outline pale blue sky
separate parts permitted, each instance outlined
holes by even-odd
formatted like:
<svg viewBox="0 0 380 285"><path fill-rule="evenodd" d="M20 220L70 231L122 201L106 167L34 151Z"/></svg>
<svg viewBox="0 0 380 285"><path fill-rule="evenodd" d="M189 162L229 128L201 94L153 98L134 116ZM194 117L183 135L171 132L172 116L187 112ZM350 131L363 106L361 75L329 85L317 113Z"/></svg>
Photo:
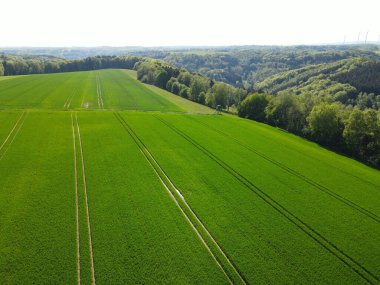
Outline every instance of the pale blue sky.
<svg viewBox="0 0 380 285"><path fill-rule="evenodd" d="M289 0L252 0L186 0L162 0L158 1L148 0L106 0L102 1L88 0L3 0L0 5L2 24L0 31L0 46L131 46L210 45L276 44L281 45L331 43L343 42L345 35L347 41L357 41L359 32L361 33L360 40L363 41L367 32L369 41L379 41L380 29L380 0L345 1L341 0L315 0L311 1Z"/></svg>

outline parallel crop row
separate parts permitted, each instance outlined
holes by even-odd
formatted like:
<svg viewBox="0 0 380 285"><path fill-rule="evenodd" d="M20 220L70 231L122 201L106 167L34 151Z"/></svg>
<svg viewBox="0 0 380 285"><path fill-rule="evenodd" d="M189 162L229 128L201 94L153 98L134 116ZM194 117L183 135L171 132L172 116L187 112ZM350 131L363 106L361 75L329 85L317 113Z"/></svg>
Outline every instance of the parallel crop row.
<svg viewBox="0 0 380 285"><path fill-rule="evenodd" d="M159 111L182 112L184 111L176 105L159 94L151 90L122 70L101 70L99 71L92 71L52 74L32 75L16 77L10 80L4 80L0 82L0 108L9 109L52 109L57 110L78 109L106 109L104 108L150 111Z"/></svg>
<svg viewBox="0 0 380 285"><path fill-rule="evenodd" d="M247 284L247 281L230 258L226 254L220 246L188 204L178 188L173 183L160 166L141 140L131 128L121 115L115 113L116 117L138 146L140 150L144 155L157 175L159 176L160 180L181 212L196 232L198 236L217 263L221 268L231 283L236 284Z"/></svg>
<svg viewBox="0 0 380 285"><path fill-rule="evenodd" d="M234 177L252 191L266 203L276 210L280 214L290 221L311 238L321 245L368 282L374 284L379 281L378 277L354 259L333 243L327 239L316 230L298 217L274 199L263 190L241 174L210 151L198 143L192 138L181 131L173 125L168 123L163 119L157 116L155 117L183 137L222 167Z"/></svg>
<svg viewBox="0 0 380 285"><path fill-rule="evenodd" d="M123 114L122 115L144 143L177 188L181 189L181 194L221 247L241 271L249 282L285 282L297 279L306 282L322 276L325 281L334 278L343 282L353 281L366 282L355 270L370 280L376 279L365 271L377 262L366 254L355 251L355 257L347 253L348 245L335 238L339 232L330 231L326 238L326 228L333 226L339 228L339 220L332 224L332 219L325 221L325 214L314 212L315 219L310 218L308 206L301 211L302 204L290 203L290 200L308 193L299 186L309 185L298 178L286 181L290 174L279 171L263 159L257 161L251 152L238 145L232 140L215 135L205 128L200 128L182 115ZM335 207L339 202L317 189L310 194L317 197L316 202L331 200ZM361 213L343 204L338 210L362 219ZM371 231L362 243L374 246ZM246 177L247 171L254 170L262 175ZM361 226L369 229L374 221L369 219ZM236 170L235 166L240 164L250 168ZM334 248L336 240L340 242L338 248ZM344 224L344 229L348 232L349 226ZM277 185L277 179L285 183ZM256 164L250 162L252 157ZM323 205L328 209L331 205ZM265 181L265 188L261 188ZM331 236L335 240L331 243ZM232 157L236 160L233 164ZM258 186L259 190L252 185ZM319 223L314 222L319 219Z"/></svg>
<svg viewBox="0 0 380 285"><path fill-rule="evenodd" d="M59 113L54 114L31 112L27 114L19 112L19 121L10 137L13 142L7 149L0 162L0 284L76 284L76 245L75 194L73 186L72 149L71 124L69 114Z"/></svg>
<svg viewBox="0 0 380 285"><path fill-rule="evenodd" d="M85 167L87 191L91 222L91 228L96 284L134 284L138 283L155 284L161 280L171 283L226 284L228 280L205 248L195 233L178 210L155 173L140 151L133 139L111 112L78 112ZM88 237L84 232L83 237Z"/></svg>
<svg viewBox="0 0 380 285"><path fill-rule="evenodd" d="M380 223L380 217L376 214L371 211L335 192L331 189L317 182L313 179L304 175L299 171L293 169L271 157L259 151L251 146L246 144L232 136L226 132L216 128L212 125L208 124L203 121L197 120L190 116L185 117L188 118L204 126L208 129L218 133L232 141L236 142L237 144L273 164L273 165L282 169L291 175L295 176L299 178L309 184L346 205L353 208L358 211L375 221Z"/></svg>
<svg viewBox="0 0 380 285"><path fill-rule="evenodd" d="M363 266L375 276L379 276L379 271L376 265L380 260L376 253L380 250L380 246L377 240L380 233L379 222L356 208L329 195L302 179L279 167L274 167L273 163L260 156L255 155L249 150L243 147L228 137L219 133L211 132L200 124L195 124L192 120L188 120L183 116L170 115L161 117L171 123L202 146L206 148L236 171L265 192L287 209ZM380 193L373 190L371 185L361 183L360 188L356 185L361 182L357 181L351 185L346 185L346 192L333 188L339 195L365 209L371 209L372 214L378 213L370 206L375 205ZM278 152L276 142L271 142L271 147L267 148L259 141L265 139L253 133L256 139L249 145L258 149L265 149L268 154ZM290 164L292 160L298 160L298 157L284 149L281 157L287 156ZM244 128L237 123L235 130L244 134ZM330 169L330 178L340 174ZM321 168L320 164L316 161L311 165L316 168ZM314 180L324 179L315 174ZM245 139L250 141L250 136L246 134ZM202 136L203 132L207 132L208 136ZM239 138L244 141L244 136L240 135ZM277 144L282 143L279 138ZM336 180L336 187L340 184ZM274 154L272 157L277 158Z"/></svg>

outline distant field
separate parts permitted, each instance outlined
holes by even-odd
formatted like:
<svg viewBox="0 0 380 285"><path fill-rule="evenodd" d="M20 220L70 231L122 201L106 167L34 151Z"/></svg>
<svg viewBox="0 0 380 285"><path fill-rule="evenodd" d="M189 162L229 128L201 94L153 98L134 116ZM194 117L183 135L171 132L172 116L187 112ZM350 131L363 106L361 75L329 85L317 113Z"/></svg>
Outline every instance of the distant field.
<svg viewBox="0 0 380 285"><path fill-rule="evenodd" d="M98 71L28 76L0 81L0 125L0 284L282 284L378 284L380 279L380 175L379 171L329 151L298 137L266 125L226 115L214 115L212 110L136 81L134 72L119 70Z"/></svg>
<svg viewBox="0 0 380 285"><path fill-rule="evenodd" d="M0 76L0 81L5 80L7 80L17 78L16 76Z"/></svg>
<svg viewBox="0 0 380 285"><path fill-rule="evenodd" d="M150 89L156 93L160 95L187 111L187 113L208 114L214 114L215 112L216 111L208 107L183 98L167 91L165 90L152 85L144 84L146 87ZM133 78L137 79L137 76L136 71L132 70L125 70L126 73Z"/></svg>
<svg viewBox="0 0 380 285"><path fill-rule="evenodd" d="M150 90L138 81L133 79L126 73L120 70L101 70L95 71L21 76L10 80L4 80L0 81L0 108L7 109L38 109L42 108L51 109L120 109L153 111L164 111L181 112L183 110L172 102Z"/></svg>

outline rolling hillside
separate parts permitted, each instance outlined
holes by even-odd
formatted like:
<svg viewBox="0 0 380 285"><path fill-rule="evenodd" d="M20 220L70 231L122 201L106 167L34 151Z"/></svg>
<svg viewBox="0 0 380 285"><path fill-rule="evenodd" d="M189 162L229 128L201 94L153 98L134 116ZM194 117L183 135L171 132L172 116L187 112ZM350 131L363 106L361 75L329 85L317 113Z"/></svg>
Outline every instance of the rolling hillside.
<svg viewBox="0 0 380 285"><path fill-rule="evenodd" d="M111 69L107 70L41 75L15 76L0 83L0 284L285 284L378 284L380 280L380 243L380 175L379 171L276 128L228 115L215 115L212 110L136 80L133 71Z"/></svg>
<svg viewBox="0 0 380 285"><path fill-rule="evenodd" d="M335 100L346 103L348 99L356 99L360 92L380 94L380 61L372 59L358 58L347 59L327 64L313 65L277 74L270 77L256 84L255 88L269 93L276 94L281 91L288 91L297 95L311 93L315 96L323 96L328 95L335 96Z"/></svg>

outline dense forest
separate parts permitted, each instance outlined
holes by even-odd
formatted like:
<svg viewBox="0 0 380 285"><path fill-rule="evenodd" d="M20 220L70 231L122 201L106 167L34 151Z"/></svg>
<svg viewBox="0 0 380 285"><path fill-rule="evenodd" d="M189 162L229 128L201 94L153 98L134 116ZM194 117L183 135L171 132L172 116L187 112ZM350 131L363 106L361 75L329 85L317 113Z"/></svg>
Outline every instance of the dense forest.
<svg viewBox="0 0 380 285"><path fill-rule="evenodd" d="M336 48L326 47L291 47L287 48L271 47L267 47L251 49L235 49L224 51L203 51L173 52L150 54L145 51L145 56L161 59L174 65L180 68L185 68L190 71L202 74L212 79L225 82L233 85L237 87L243 87L247 89L252 89L259 82L275 74L311 65L330 63L344 59L362 57L380 59L379 55L374 50L361 48L359 49L336 46Z"/></svg>
<svg viewBox="0 0 380 285"><path fill-rule="evenodd" d="M37 73L65 72L106 68L118 68L135 69L139 80L145 83L152 84L187 99L215 108L227 111L232 107L242 117L266 123L307 138L336 151L347 154L376 167L380 167L380 60L374 51L361 49L353 50L332 49L327 51L323 48L308 50L302 47L298 48L240 50L227 50L186 52L141 50L138 55L114 56L97 56L73 60L44 55L40 56L0 55L0 75L19 75ZM141 57L141 53L166 60ZM218 67L219 72L209 67ZM179 66L190 66L189 70Z"/></svg>
<svg viewBox="0 0 380 285"><path fill-rule="evenodd" d="M137 61L141 60L141 57L129 56L99 56L76 60L70 60L49 56L29 56L7 55L0 55L0 76L4 75L7 76L15 75L36 74L46 73L69 72L76 71L93 70L105 68L119 68L132 69Z"/></svg>

